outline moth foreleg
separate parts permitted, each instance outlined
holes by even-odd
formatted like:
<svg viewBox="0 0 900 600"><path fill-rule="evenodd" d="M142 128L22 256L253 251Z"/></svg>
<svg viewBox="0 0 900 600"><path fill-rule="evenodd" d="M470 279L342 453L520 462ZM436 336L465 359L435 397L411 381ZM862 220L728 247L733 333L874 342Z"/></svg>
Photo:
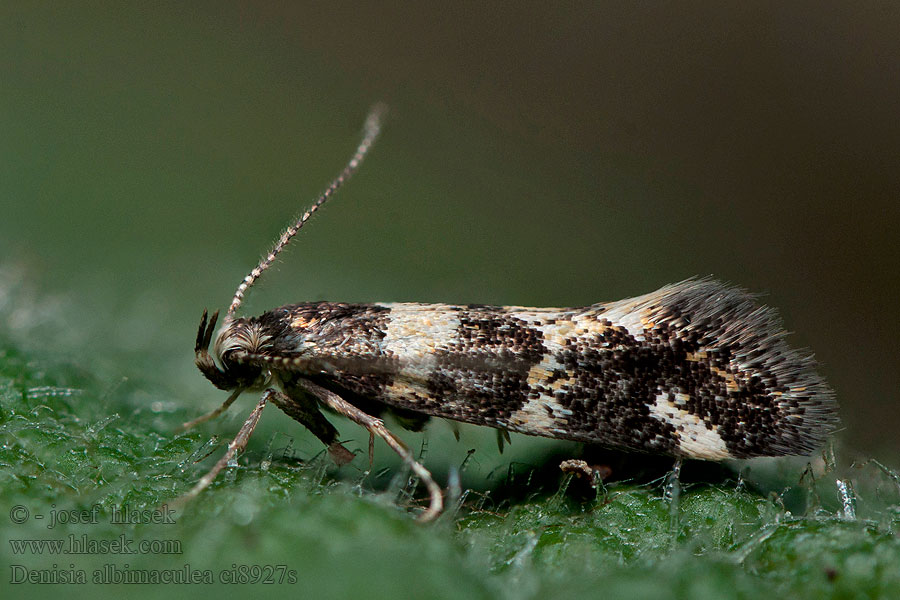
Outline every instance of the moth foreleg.
<svg viewBox="0 0 900 600"><path fill-rule="evenodd" d="M365 413L336 394L310 381L301 379L296 382L299 387L316 397L333 410L367 429L371 435L380 437L398 454L410 469L425 485L429 492L430 498L430 506L417 518L423 522L431 521L443 511L443 500L441 488L435 483L429 471L414 459L408 448L385 427L382 420Z"/></svg>
<svg viewBox="0 0 900 600"><path fill-rule="evenodd" d="M265 391L256 406L252 411L234 439L229 444L226 452L207 474L202 477L190 491L175 500L174 504L183 505L197 496L213 482L216 477L228 464L238 452L242 452L246 447L251 436L259 420L261 413L271 396L279 392L270 388Z"/></svg>
<svg viewBox="0 0 900 600"><path fill-rule="evenodd" d="M271 395L270 400L279 408L306 428L325 444L333 461L340 466L351 462L355 456L338 441L338 431L325 417L320 411L316 402L307 393L293 385L285 385L285 393L277 392Z"/></svg>
<svg viewBox="0 0 900 600"><path fill-rule="evenodd" d="M190 421L184 423L176 430L180 432L188 430L200 424L217 417L230 407L230 406L244 390L243 388L238 388L232 392L222 405L212 411Z"/></svg>

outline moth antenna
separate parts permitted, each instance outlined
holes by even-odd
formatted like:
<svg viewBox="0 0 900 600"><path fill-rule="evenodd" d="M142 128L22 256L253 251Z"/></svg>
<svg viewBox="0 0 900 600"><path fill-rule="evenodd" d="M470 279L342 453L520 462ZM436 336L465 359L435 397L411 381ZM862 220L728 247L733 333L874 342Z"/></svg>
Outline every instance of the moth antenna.
<svg viewBox="0 0 900 600"><path fill-rule="evenodd" d="M231 321L236 311L241 305L245 293L262 273L270 267L276 257L299 231L306 222L350 177L357 169L380 133L381 125L387 107L383 104L377 104L371 110L364 125L364 136L353 156L341 172L303 215L284 231L279 239L268 254L244 279L237 289L226 315L226 322Z"/></svg>

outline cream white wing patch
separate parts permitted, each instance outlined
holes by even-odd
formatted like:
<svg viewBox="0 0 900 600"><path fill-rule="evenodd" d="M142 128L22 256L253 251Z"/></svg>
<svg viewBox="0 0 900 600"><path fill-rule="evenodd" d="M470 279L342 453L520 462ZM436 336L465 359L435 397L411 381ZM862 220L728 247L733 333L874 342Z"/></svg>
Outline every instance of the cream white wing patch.
<svg viewBox="0 0 900 600"><path fill-rule="evenodd" d="M679 449L686 457L713 460L721 460L731 457L724 441L719 434L716 426L708 425L700 418L680 408L677 403L687 401L687 394L675 393L675 402L669 401L667 393L661 393L656 396L656 402L649 407L651 416L674 427Z"/></svg>
<svg viewBox="0 0 900 600"><path fill-rule="evenodd" d="M390 315L383 340L383 347L387 350L403 364L427 374L435 365L435 353L452 345L457 340L459 323L458 312L446 305L425 305L414 303L386 303L379 305L390 309Z"/></svg>

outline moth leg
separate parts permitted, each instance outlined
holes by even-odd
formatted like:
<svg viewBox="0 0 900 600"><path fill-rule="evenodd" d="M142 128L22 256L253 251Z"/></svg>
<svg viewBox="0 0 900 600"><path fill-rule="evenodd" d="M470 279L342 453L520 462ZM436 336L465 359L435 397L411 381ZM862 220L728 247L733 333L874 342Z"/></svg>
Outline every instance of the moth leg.
<svg viewBox="0 0 900 600"><path fill-rule="evenodd" d="M194 487L188 492L176 499L173 504L177 506L185 504L197 496L212 483L218 474L222 471L238 452L242 452L246 447L250 437L258 422L262 411L270 398L276 391L270 388L265 391L256 406L252 411L234 439L229 443L227 451L208 473L202 477Z"/></svg>
<svg viewBox="0 0 900 600"><path fill-rule="evenodd" d="M441 488L435 483L429 471L414 459L408 448L385 427L382 420L367 414L346 401L336 394L324 388L309 381L301 379L297 381L297 385L309 393L318 398L334 411L345 416L368 430L371 436L377 436L381 438L402 458L404 462L411 470L425 485L429 492L430 498L430 506L417 518L422 522L430 521L437 517L443 510L443 500Z"/></svg>
<svg viewBox="0 0 900 600"><path fill-rule="evenodd" d="M589 465L585 460L577 459L562 460L559 467L562 472L568 474L574 474L575 477L586 480L591 488L595 489L607 478L612 474L612 469L606 465Z"/></svg>
<svg viewBox="0 0 900 600"><path fill-rule="evenodd" d="M230 407L230 406L244 390L243 388L238 388L232 392L222 405L212 411L190 421L184 423L176 430L180 432L188 430L200 424L217 417Z"/></svg>
<svg viewBox="0 0 900 600"><path fill-rule="evenodd" d="M324 416L319 409L317 403L308 396L303 390L291 385L285 385L286 394L275 391L270 397L271 401L286 414L297 421L311 432L325 444L332 459L339 467L353 460L354 454L344 447L338 440L338 431Z"/></svg>

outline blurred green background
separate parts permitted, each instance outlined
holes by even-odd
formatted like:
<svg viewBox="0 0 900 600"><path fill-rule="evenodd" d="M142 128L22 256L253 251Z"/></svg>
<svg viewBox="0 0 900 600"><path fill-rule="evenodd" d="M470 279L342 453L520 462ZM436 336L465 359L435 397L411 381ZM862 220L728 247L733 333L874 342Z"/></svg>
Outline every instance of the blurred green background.
<svg viewBox="0 0 900 600"><path fill-rule="evenodd" d="M246 313L301 300L464 302L530 305L579 305L637 295L690 276L711 274L765 295L764 301L779 308L795 345L813 349L842 406L841 457L876 457L896 466L900 440L900 335L896 307L900 286L900 118L900 6L893 2L768 4L720 3L457 3L186 3L4 2L0 8L0 317L16 347L90 373L109 391L91 410L152 418L161 431L224 400L192 367L192 342L202 309L226 306L235 287L285 224L317 195L350 157L369 105L384 100L391 109L382 137L358 175L310 225L249 296ZM514 460L561 447L552 441L515 438L509 454L496 455L492 433L466 427L459 445L447 426L438 424L427 433L438 473L476 447L482 477ZM279 432L297 436L297 447L314 454L316 441L270 410L255 441L258 449ZM239 414L205 430L225 436L238 427ZM136 391L123 400L113 392L126 382Z"/></svg>

